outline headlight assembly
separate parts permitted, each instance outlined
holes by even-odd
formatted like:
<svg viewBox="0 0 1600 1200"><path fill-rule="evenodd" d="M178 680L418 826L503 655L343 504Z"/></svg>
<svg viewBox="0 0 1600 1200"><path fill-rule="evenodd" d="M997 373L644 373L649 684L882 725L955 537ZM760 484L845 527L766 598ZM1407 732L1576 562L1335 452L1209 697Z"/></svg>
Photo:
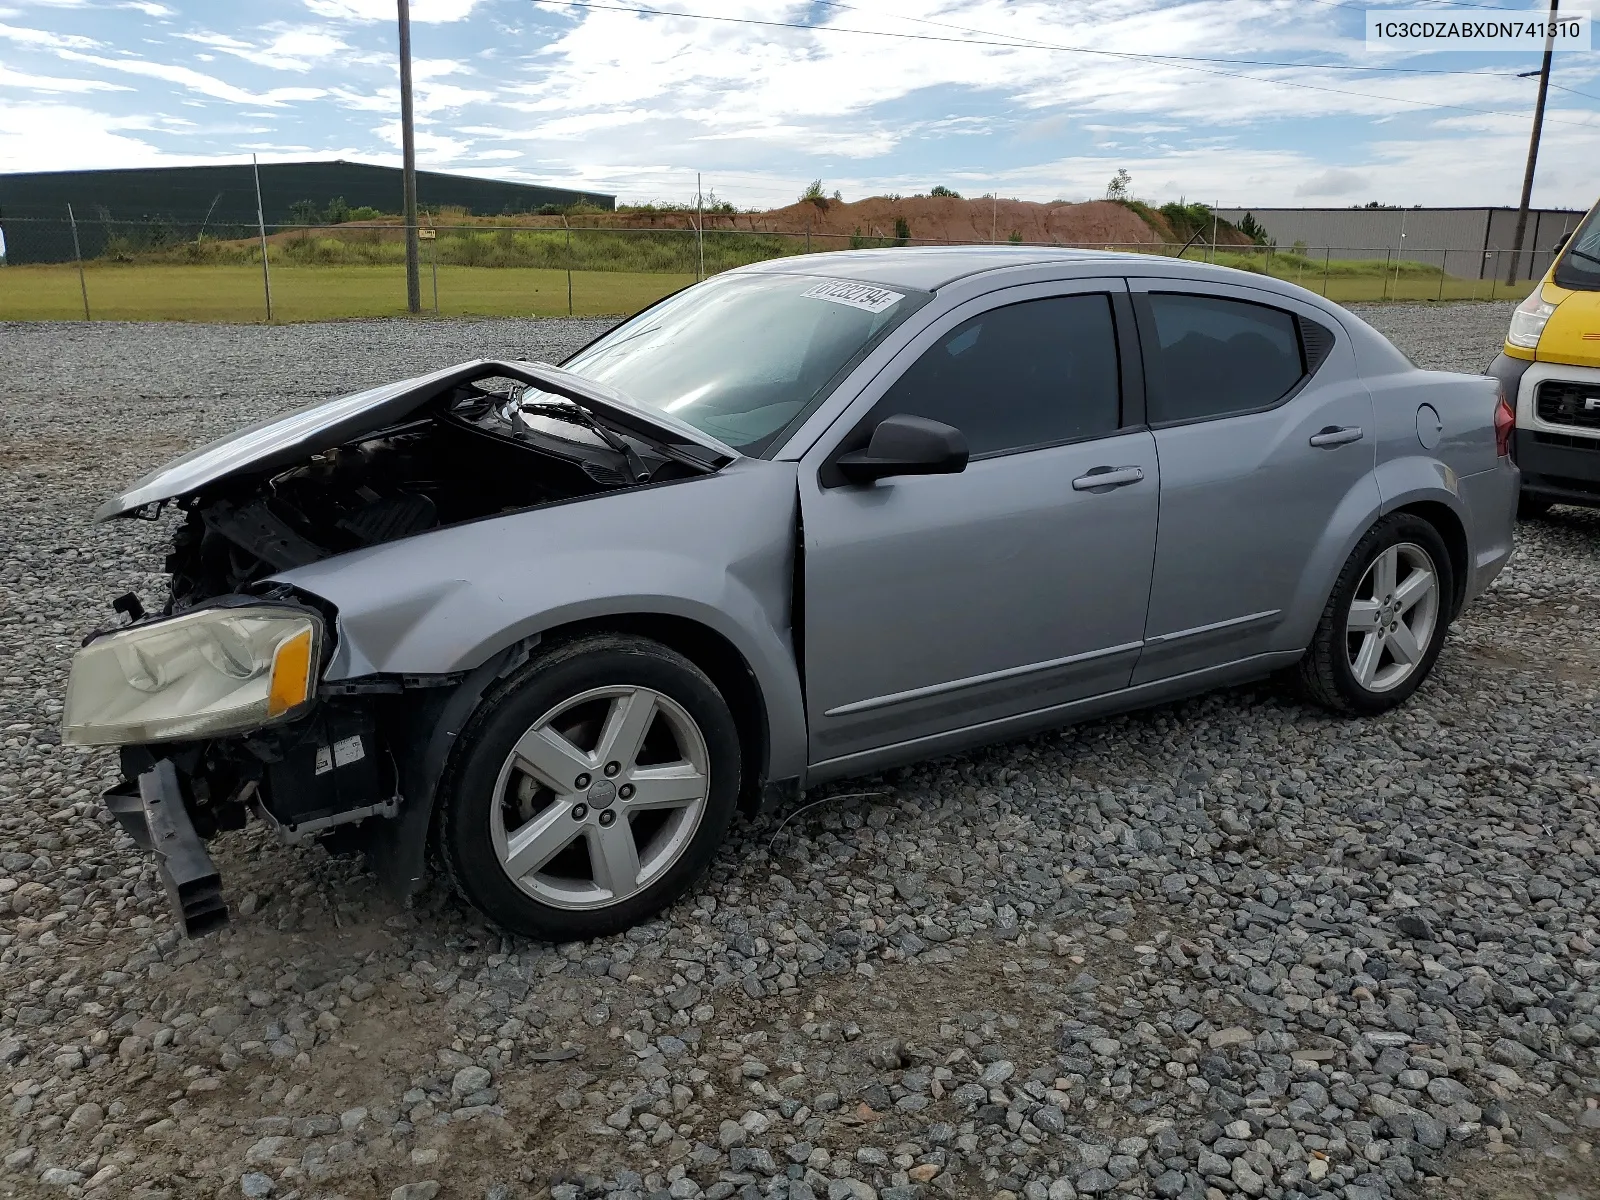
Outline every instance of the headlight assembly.
<svg viewBox="0 0 1600 1200"><path fill-rule="evenodd" d="M1540 291L1537 287L1514 311L1506 340L1510 345L1525 349L1535 349L1538 345L1543 331L1556 306L1543 301L1540 296Z"/></svg>
<svg viewBox="0 0 1600 1200"><path fill-rule="evenodd" d="M117 745L219 736L247 731L296 716L313 698L321 652L322 624L316 615L299 609L247 606L206 609L120 631L100 638L79 651L73 661L65 705L63 741L74 745Z"/></svg>

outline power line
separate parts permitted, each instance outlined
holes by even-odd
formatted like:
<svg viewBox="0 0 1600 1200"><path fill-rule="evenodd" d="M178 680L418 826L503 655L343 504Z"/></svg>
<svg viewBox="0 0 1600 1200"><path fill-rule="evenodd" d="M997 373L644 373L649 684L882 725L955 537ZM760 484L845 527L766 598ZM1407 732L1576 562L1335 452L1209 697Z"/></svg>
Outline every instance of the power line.
<svg viewBox="0 0 1600 1200"><path fill-rule="evenodd" d="M1549 86L1580 97L1600 102L1600 97L1551 81Z"/></svg>
<svg viewBox="0 0 1600 1200"><path fill-rule="evenodd" d="M1276 67L1431 75L1469 75L1513 78L1517 73L1508 71L1413 68L1294 62L1107 50L1056 44L919 18L901 17L895 18L968 33L978 37L952 38L931 35L750 18L738 18L615 4L590 3L585 0L534 0L538 3L562 5L592 10L618 12L780 28L816 33L844 33L866 36L1015 49L1035 49L1140 60ZM853 12L868 11L833 0L811 0L816 4Z"/></svg>
<svg viewBox="0 0 1600 1200"><path fill-rule="evenodd" d="M1505 117L1521 118L1521 114L1432 101L1415 100L1214 69L1196 64L1204 61L1298 69L1338 69L1338 65L1257 60L1211 59L1194 56L1159 55L1032 42L943 37L935 35L859 29L752 18L731 17L656 9L634 5L592 3L587 0L532 0L538 4L553 4L593 11L632 14L801 31L809 33L840 33L884 38L1022 50L1034 49L1160 63L1182 69L1228 78L1417 107ZM1421 72L1415 73L1513 76L1508 72ZM1557 123L1593 129L1592 122L1552 120Z"/></svg>
<svg viewBox="0 0 1600 1200"><path fill-rule="evenodd" d="M1174 55L1148 53L1135 56L1160 61L1179 61L1278 67L1299 67L1312 66L1325 70L1426 75L1464 75L1516 77L1517 73L1511 71L1413 68L1386 66L1324 63L1312 64L1206 56ZM1057 49L1086 53L1096 53L1088 48L1060 47L1019 35L1003 34L929 19L909 17L898 14L883 14L895 19L984 37L1011 37L1019 48ZM835 9L872 15L869 10L835 0L810 0L814 4ZM1340 0L1309 0L1314 3L1366 12L1366 6L1348 4ZM1452 2L1452 7L1492 8L1486 5L1457 5ZM1498 11L1520 11L1524 10L1494 9ZM804 28L819 28L815 26L800 26Z"/></svg>

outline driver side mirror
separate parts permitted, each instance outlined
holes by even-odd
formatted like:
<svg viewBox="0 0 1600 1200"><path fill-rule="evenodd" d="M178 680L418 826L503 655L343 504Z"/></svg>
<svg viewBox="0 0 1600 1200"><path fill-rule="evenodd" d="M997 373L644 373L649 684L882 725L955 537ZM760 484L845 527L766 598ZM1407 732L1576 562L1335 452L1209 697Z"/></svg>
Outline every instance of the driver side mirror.
<svg viewBox="0 0 1600 1200"><path fill-rule="evenodd" d="M835 462L847 482L863 484L898 475L925 475L963 472L968 462L969 454L965 437L958 429L938 421L908 414L895 414L884 419L875 427L866 450L842 455Z"/></svg>

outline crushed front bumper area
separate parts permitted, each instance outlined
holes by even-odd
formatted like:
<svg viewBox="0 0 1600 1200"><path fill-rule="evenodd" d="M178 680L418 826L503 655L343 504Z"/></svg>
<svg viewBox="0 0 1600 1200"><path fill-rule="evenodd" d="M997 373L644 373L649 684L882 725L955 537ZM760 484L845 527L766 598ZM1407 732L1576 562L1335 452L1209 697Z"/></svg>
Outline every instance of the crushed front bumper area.
<svg viewBox="0 0 1600 1200"><path fill-rule="evenodd" d="M103 802L137 845L155 855L169 900L186 936L197 937L228 924L228 912L222 897L220 877L188 814L174 763L164 758L136 778L106 792Z"/></svg>
<svg viewBox="0 0 1600 1200"><path fill-rule="evenodd" d="M203 742L124 746L121 751L122 781L103 795L106 808L140 847L154 854L176 918L187 936L200 936L228 923L218 871L206 849L207 842L222 831L243 829L252 817L265 823L283 844L317 841L367 853L377 828L396 825L402 806L390 738L381 734L369 699L343 698L323 702L306 718L276 729Z"/></svg>

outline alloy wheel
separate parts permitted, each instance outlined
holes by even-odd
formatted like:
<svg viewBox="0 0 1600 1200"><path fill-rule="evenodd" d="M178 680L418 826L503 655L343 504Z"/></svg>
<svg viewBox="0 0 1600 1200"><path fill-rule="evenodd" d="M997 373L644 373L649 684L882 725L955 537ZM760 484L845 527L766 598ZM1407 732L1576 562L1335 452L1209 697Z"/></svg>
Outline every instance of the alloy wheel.
<svg viewBox="0 0 1600 1200"><path fill-rule="evenodd" d="M1434 635L1440 608L1440 590L1437 570L1431 557L1421 546L1408 542L1386 547L1370 564L1357 587L1346 621L1346 648L1349 665L1356 682L1371 692L1393 690L1411 676L1424 658Z"/></svg>
<svg viewBox="0 0 1600 1200"><path fill-rule="evenodd" d="M684 708L664 693L643 687L618 685L587 690L546 711L518 740L499 771L490 818L492 840L501 867L520 889L544 904L567 909L595 909L622 901L658 879L685 852L704 816L710 791L709 755L703 734Z"/></svg>

